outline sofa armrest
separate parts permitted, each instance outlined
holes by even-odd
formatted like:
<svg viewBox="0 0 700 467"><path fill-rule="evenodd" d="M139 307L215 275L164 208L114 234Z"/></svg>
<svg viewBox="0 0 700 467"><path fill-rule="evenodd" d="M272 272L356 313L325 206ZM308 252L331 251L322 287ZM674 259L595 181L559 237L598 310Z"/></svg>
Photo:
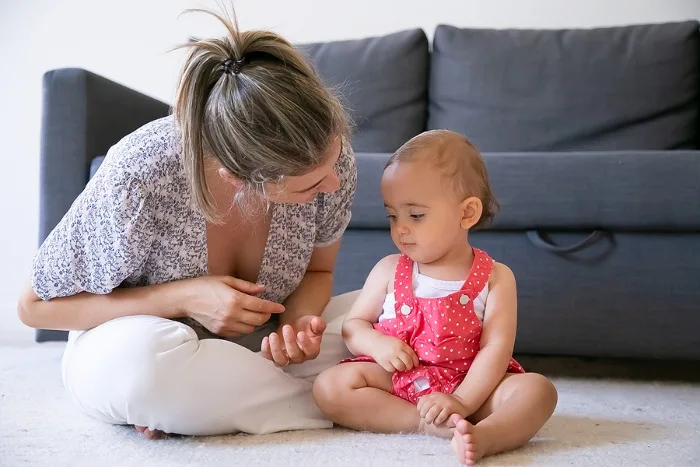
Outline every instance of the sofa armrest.
<svg viewBox="0 0 700 467"><path fill-rule="evenodd" d="M40 158L40 199L39 244L43 241L60 220L87 183L90 163L94 157L106 154L107 150L120 139L147 122L167 115L170 107L166 104L83 69L67 68L48 71L43 77L43 91Z"/></svg>
<svg viewBox="0 0 700 467"><path fill-rule="evenodd" d="M169 105L82 69L66 68L46 72L43 77L43 89L40 156L39 244L41 244L65 214L87 183L91 161L94 157L106 154L109 148L129 133L148 122L167 115L169 111ZM64 340L66 332L37 330L36 341Z"/></svg>

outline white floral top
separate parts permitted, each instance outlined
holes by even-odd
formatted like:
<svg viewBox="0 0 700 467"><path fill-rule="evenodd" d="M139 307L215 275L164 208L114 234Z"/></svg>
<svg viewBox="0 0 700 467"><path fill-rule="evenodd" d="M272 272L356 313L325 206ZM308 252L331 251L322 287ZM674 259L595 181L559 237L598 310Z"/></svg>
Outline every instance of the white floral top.
<svg viewBox="0 0 700 467"><path fill-rule="evenodd" d="M68 212L40 247L33 264L32 283L36 294L44 300L71 295L84 291L96 294L107 294L115 288L148 285L208 275L208 265L205 218L195 205L182 167L180 137L173 117L169 116L149 123L125 137L110 149L98 171L75 201ZM283 302L299 284L306 270L314 247L330 245L340 238L349 223L357 176L354 155L348 143L335 168L341 179L341 188L333 194L319 194L314 202L306 204L274 204L269 233L258 280L266 286L263 298ZM197 322L189 322L199 334L206 334Z"/></svg>

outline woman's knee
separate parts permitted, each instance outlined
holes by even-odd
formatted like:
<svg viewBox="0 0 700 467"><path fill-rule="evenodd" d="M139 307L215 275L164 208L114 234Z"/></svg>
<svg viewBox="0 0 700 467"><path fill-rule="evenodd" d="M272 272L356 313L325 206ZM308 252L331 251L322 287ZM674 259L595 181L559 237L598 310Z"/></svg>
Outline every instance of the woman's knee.
<svg viewBox="0 0 700 467"><path fill-rule="evenodd" d="M129 416L141 407L154 407L168 397L164 393L168 387L177 386L177 378L174 374L180 365L172 359L182 357L181 352L172 352L177 348L197 339L196 334L188 327L172 321L156 319L137 319L150 317L131 317L131 320L109 322L84 334L67 348L64 363L64 384L69 393L83 409L99 418L108 419L112 418L114 423L127 423Z"/></svg>

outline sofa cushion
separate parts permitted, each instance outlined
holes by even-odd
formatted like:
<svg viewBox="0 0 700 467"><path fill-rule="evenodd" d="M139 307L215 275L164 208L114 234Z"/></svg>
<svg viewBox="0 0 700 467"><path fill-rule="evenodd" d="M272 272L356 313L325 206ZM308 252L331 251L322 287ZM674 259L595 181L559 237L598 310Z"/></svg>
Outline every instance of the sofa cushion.
<svg viewBox="0 0 700 467"><path fill-rule="evenodd" d="M649 149L693 149L698 147L700 92L700 24L696 21L571 30L514 30L464 29L443 25L438 26L434 37L430 77L428 128L452 128L469 136L481 150L486 152Z"/></svg>
<svg viewBox="0 0 700 467"><path fill-rule="evenodd" d="M297 45L309 57L327 84L338 88L356 125L356 133L352 140L355 151L374 152L392 152L407 140L425 129L427 108L427 88L429 57L428 39L422 29L413 29L383 36L363 39Z"/></svg>
<svg viewBox="0 0 700 467"><path fill-rule="evenodd" d="M502 206L491 229L498 230L521 230L540 229L559 230L604 229L620 231L695 231L700 231L700 151L617 151L611 152L527 153L485 153L484 157L494 193ZM358 186L352 211L351 229L389 229L380 192L380 178L390 154L357 154Z"/></svg>
<svg viewBox="0 0 700 467"><path fill-rule="evenodd" d="M104 160L105 156L99 156L94 158L91 162L89 172L89 179L92 179L101 165Z"/></svg>

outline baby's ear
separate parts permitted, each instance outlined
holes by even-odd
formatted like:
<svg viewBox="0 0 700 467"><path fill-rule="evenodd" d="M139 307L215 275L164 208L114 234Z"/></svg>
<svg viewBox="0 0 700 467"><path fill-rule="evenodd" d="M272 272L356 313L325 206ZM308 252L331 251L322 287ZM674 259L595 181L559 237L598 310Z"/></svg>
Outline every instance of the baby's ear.
<svg viewBox="0 0 700 467"><path fill-rule="evenodd" d="M480 199L477 197L472 196L464 200L461 204L462 217L461 222L461 227L466 230L468 230L478 223L481 218L483 211L483 205Z"/></svg>

